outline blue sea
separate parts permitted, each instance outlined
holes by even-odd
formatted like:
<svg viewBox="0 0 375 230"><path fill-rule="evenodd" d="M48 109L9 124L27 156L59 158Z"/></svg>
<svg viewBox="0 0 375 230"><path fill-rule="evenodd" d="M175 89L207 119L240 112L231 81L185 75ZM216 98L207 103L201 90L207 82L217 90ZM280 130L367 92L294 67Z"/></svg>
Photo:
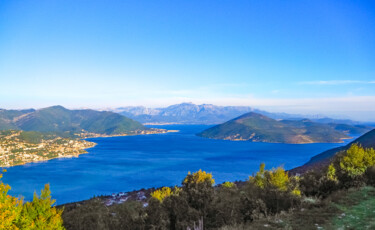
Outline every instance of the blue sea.
<svg viewBox="0 0 375 230"><path fill-rule="evenodd" d="M174 130L180 130L180 132L162 134L88 139L98 144L94 148L88 149L88 154L81 155L77 158L63 158L37 163L31 163L20 166L10 167L4 175L3 181L11 186L10 194L16 196L22 196L27 200L31 200L35 190L39 194L45 183L50 183L53 198L60 204L88 199L96 195L108 195L113 193L130 191L144 188L179 185L189 171L193 172L201 169L212 173L217 184L226 181L244 180L257 171L261 162L266 163L266 169L283 165L287 170L302 165L315 155L343 144L280 144L217 140L208 139L195 136L195 134L209 127L202 125L167 125L156 127Z"/></svg>

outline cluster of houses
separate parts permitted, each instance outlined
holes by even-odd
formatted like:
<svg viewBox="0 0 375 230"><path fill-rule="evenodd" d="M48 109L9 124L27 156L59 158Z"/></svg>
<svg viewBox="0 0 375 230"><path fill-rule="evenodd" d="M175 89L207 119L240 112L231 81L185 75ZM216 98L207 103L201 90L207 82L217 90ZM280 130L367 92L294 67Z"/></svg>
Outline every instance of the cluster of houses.
<svg viewBox="0 0 375 230"><path fill-rule="evenodd" d="M84 149L95 146L95 143L77 139L69 139L58 137L54 139L50 140L42 140L42 142L36 144L27 142L19 139L18 137L22 131L11 131L10 135L2 135L0 138L0 167L4 167L18 165L33 162L43 161L48 160L53 158L66 157L74 157L87 152Z"/></svg>
<svg viewBox="0 0 375 230"><path fill-rule="evenodd" d="M114 204L120 204L131 200L136 201L140 201L142 202L144 207L145 207L149 204L145 201L147 201L146 193L143 191L134 191L136 192L132 192L126 193L122 192L115 194L117 193L114 193L110 196L105 199L104 203L106 206L110 206Z"/></svg>

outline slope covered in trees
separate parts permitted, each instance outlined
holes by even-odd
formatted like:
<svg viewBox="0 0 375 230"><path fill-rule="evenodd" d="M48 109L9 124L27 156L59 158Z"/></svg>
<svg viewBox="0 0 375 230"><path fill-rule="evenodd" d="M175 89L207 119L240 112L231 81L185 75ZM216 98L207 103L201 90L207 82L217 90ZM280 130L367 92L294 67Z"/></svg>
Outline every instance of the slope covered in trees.
<svg viewBox="0 0 375 230"><path fill-rule="evenodd" d="M328 124L317 123L307 119L299 120L276 120L260 114L252 112L250 112L232 120L205 130L197 135L208 138L231 140L241 140L257 142L286 143L328 143L341 142L343 138L349 138L348 133L364 133L372 128L365 126L342 125L330 123Z"/></svg>
<svg viewBox="0 0 375 230"><path fill-rule="evenodd" d="M112 135L114 134L133 133L148 129L138 122L126 117L113 112L89 110L69 110L61 106L53 106L47 108L36 110L17 111L5 110L0 110L0 130L13 129L18 129L28 131L53 132L85 132Z"/></svg>

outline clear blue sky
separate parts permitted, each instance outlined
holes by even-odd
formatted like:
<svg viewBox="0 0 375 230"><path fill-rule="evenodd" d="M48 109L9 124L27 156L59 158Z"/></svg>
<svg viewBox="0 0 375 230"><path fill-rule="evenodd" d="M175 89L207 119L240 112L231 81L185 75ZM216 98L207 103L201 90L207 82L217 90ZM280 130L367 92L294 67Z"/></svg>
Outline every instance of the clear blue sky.
<svg viewBox="0 0 375 230"><path fill-rule="evenodd" d="M98 108L132 105L163 106L186 101L224 105L248 105L273 111L277 111L349 116L356 119L369 120L375 116L375 1L300 1L222 1L218 0L208 1L114 1L74 0L18 1L0 1L0 108L11 108L42 107L58 104L71 108L85 107Z"/></svg>

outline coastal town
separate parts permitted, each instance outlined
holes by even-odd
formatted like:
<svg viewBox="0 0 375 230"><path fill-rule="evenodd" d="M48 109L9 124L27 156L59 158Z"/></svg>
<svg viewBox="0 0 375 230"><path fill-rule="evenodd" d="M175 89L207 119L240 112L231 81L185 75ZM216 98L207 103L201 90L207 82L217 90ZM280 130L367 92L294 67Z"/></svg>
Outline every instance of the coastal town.
<svg viewBox="0 0 375 230"><path fill-rule="evenodd" d="M8 130L6 131L0 131L0 167L7 167L29 163L49 160L55 158L64 158L77 157L81 154L88 153L85 149L90 148L96 145L95 143L78 139L80 138L67 138L51 134L47 135L36 132L28 132L16 130Z"/></svg>
<svg viewBox="0 0 375 230"><path fill-rule="evenodd" d="M66 158L77 157L81 154L88 153L85 149L93 147L97 144L83 139L87 138L106 137L155 134L159 134L171 132L178 132L176 130L155 129L151 128L146 130L137 130L133 132L120 134L114 134L110 135L84 132L75 134L72 136L66 137L51 133L50 134L30 131L10 130L6 130L0 131L0 167L9 167L34 162L44 161L56 158Z"/></svg>

